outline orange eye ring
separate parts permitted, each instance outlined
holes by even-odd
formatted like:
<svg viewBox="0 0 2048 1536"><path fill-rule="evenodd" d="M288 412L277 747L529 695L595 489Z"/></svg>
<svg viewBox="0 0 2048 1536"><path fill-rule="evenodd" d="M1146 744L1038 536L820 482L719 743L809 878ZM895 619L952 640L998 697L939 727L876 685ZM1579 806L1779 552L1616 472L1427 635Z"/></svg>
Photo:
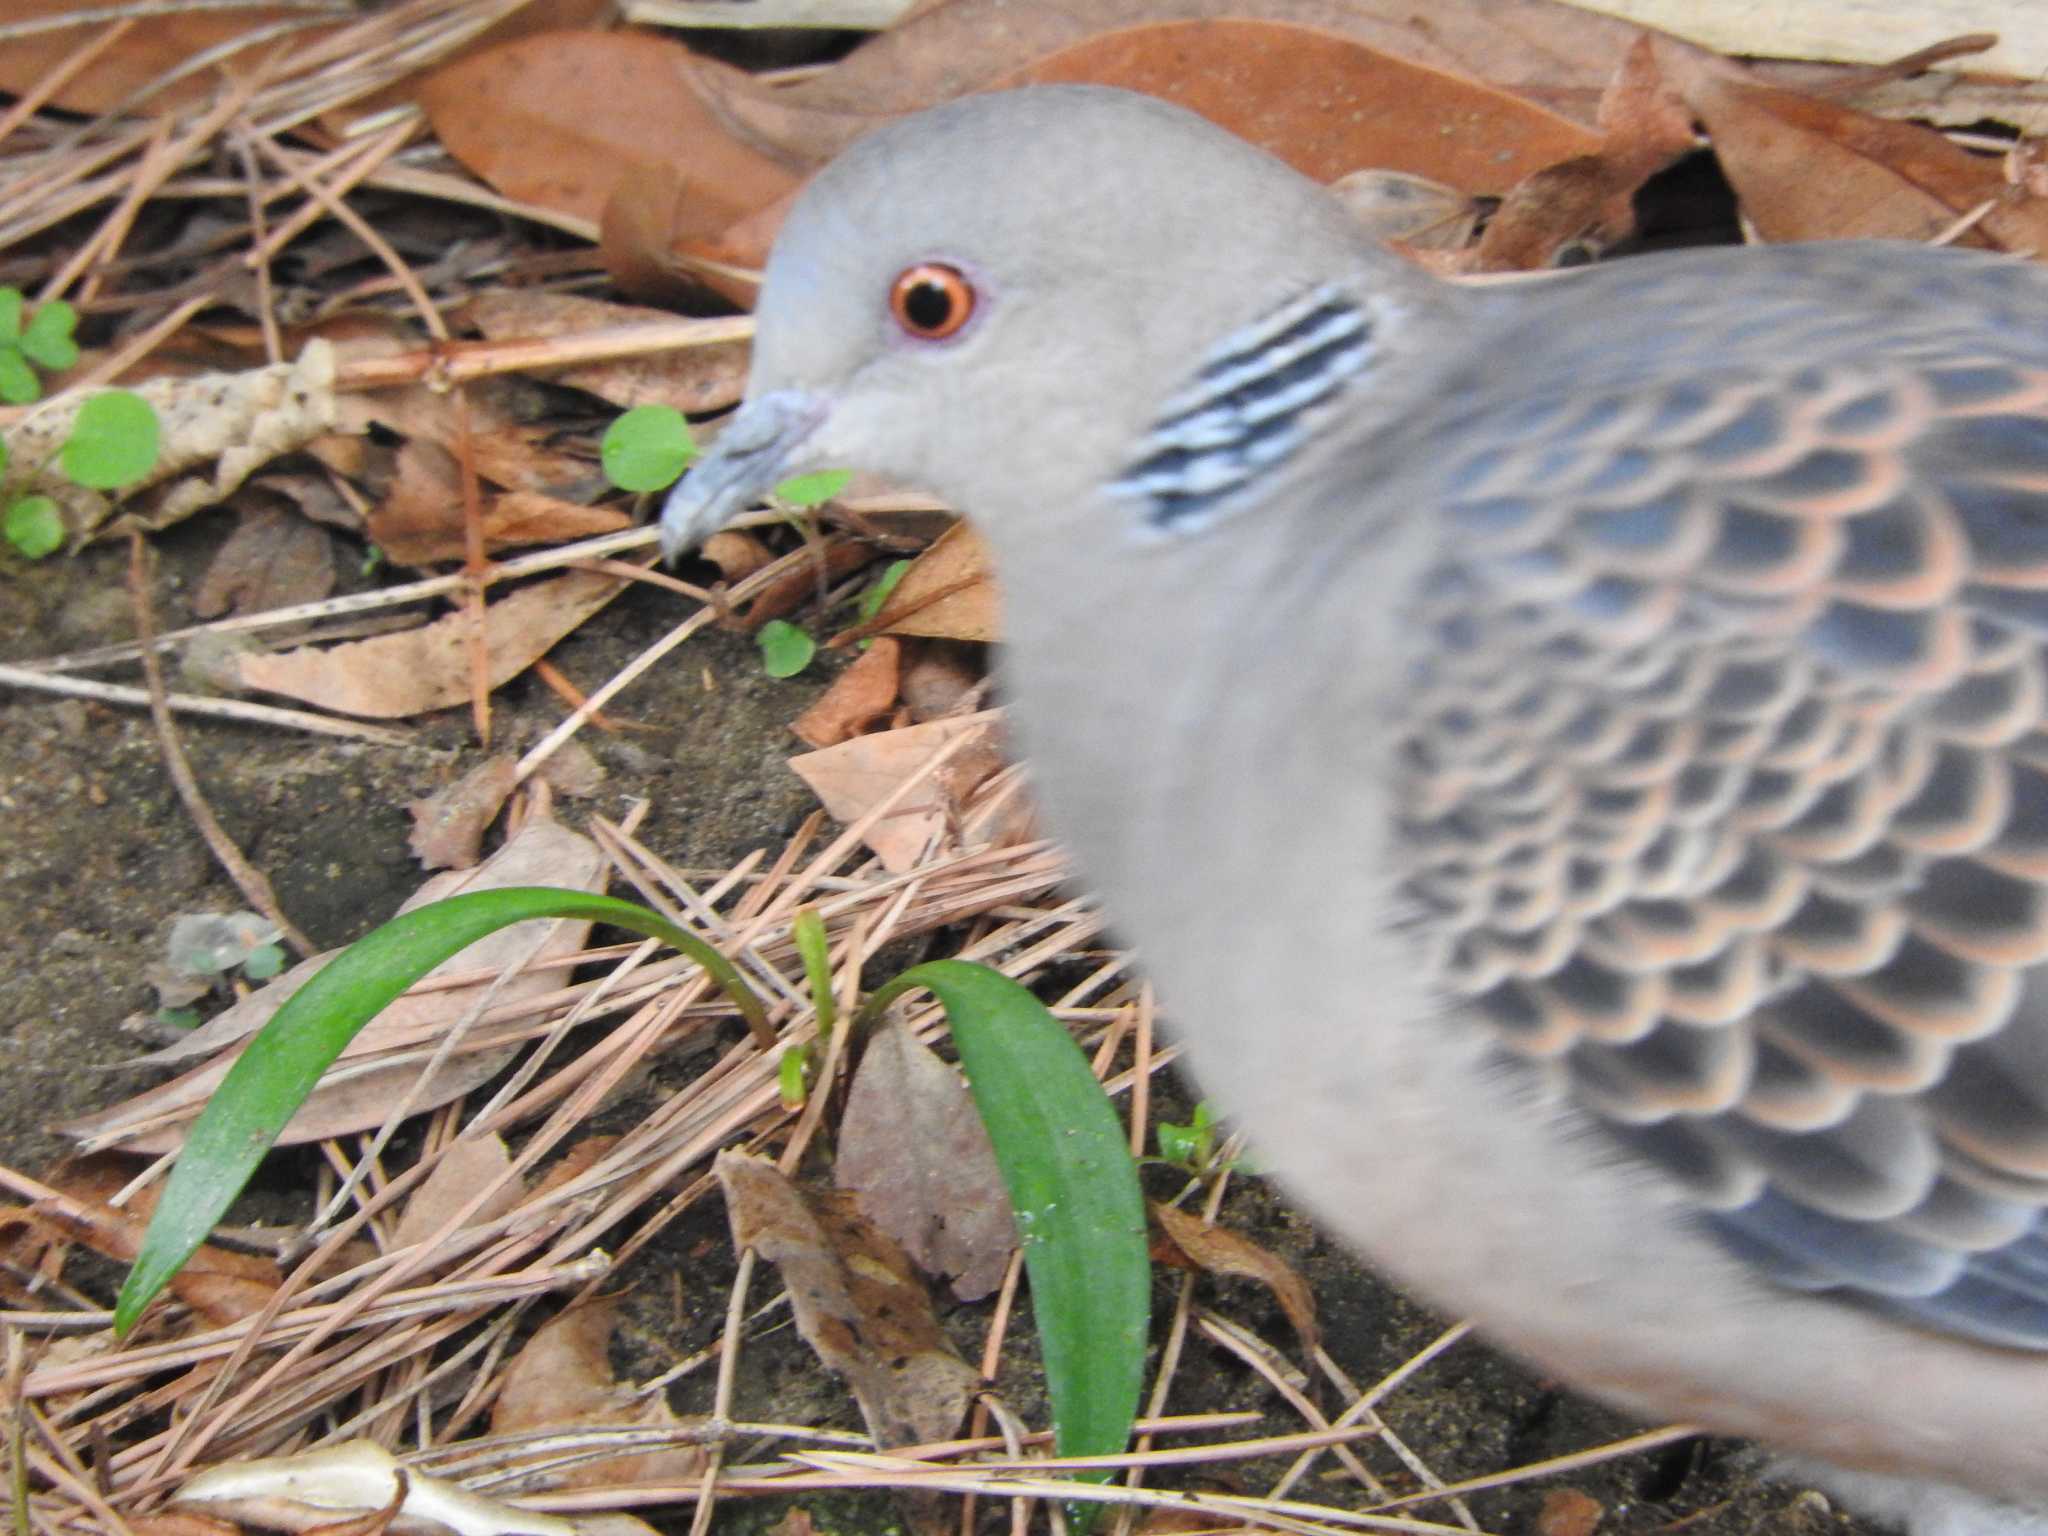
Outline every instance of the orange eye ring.
<svg viewBox="0 0 2048 1536"><path fill-rule="evenodd" d="M960 332L976 309L977 295L974 286L959 269L945 263L921 262L903 270L895 279L890 290L890 310L897 324L906 334L924 341L943 341Z"/></svg>

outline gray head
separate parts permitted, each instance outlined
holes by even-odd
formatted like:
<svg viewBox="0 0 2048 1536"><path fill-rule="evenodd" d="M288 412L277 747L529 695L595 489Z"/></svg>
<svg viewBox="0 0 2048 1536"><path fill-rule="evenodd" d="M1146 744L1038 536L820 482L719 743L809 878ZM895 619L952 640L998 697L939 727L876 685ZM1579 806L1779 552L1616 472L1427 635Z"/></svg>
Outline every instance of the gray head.
<svg viewBox="0 0 2048 1536"><path fill-rule="evenodd" d="M967 98L872 132L817 177L793 207L765 271L747 405L671 498L662 523L670 553L702 537L783 476L824 467L864 468L941 495L988 525L1000 544L1018 516L1075 514L1135 461L1162 412L1230 338L1337 279L1413 303L1435 285L1370 245L1321 188L1197 116L1148 97L1094 87L1042 87Z"/></svg>

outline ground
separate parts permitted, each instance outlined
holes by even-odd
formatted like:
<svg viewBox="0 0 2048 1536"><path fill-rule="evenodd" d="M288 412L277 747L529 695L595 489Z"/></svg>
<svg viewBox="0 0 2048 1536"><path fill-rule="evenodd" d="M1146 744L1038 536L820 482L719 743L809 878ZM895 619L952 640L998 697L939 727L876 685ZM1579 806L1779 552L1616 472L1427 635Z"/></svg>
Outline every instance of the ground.
<svg viewBox="0 0 2048 1536"><path fill-rule="evenodd" d="M241 907L172 791L149 720L142 712L12 692L0 695L0 923L14 934L0 978L0 1161L33 1174L63 1154L49 1122L101 1107L143 1084L119 1066L148 1043L124 1024L154 1007L146 977L174 914ZM421 878L406 849L406 802L439 788L476 759L466 716L451 714L424 728L438 752L401 752L206 720L183 724L197 776L227 831L270 877L287 912L321 945L353 940L390 914ZM778 848L813 803L783 761L791 744L785 724L823 684L766 679L746 638L712 632L626 695L611 713L643 729L584 738L610 775L597 798L564 806L566 819L651 800L642 838L681 865L722 867L754 847ZM1757 1483L1753 1462L1728 1443L1697 1441L1474 1500L1485 1530L1578 1536L1566 1509L1543 1514L1545 1493L1563 1485L1599 1501L1604 1532L1826 1532L1837 1519L1799 1489ZM1389 1399L1384 1417L1446 1480L1472 1477L1599 1444L1640 1428L1466 1341ZM1317 1291L1331 1354L1356 1381L1372 1382L1438 1333L1445 1323L1391 1292L1257 1180L1239 1180L1225 1217L1296 1264ZM615 1361L622 1376L645 1377L713 1341L722 1325L731 1247L715 1208L676 1226L619 1279L626 1306ZM0 659L15 660L109 642L130 634L123 547L39 565L0 564ZM787 1327L750 1344L737 1407L744 1416L858 1426L847 1396ZM680 599L644 588L620 600L554 653L571 680L590 687L681 617ZM1173 1408L1262 1407L1273 1433L1299 1427L1281 1402L1220 1350L1195 1341ZM184 599L228 523L217 513L160 537L154 592L161 623L188 622ZM529 677L496 696L500 739L517 743L560 719L561 702ZM1250 1281L1204 1282L1199 1299L1280 1340L1289 1334L1276 1306ZM1019 1328L1001 1387L1028 1416L1040 1396L1028 1325ZM1194 1475L1196 1485L1257 1490L1278 1467L1229 1464ZM726 1529L753 1529L783 1508L774 1503L724 1505ZM946 1318L966 1350L977 1350L983 1311L956 1306ZM675 1405L686 1412L708 1403L709 1371L678 1384ZM1294 1497L1342 1499L1333 1482L1311 1478ZM1155 1294L1164 1314L1178 1277L1162 1269ZM814 1510L826 1530L867 1517ZM293 1179L270 1178L271 1195L289 1207ZM1402 1487L1399 1466L1376 1454L1374 1467Z"/></svg>

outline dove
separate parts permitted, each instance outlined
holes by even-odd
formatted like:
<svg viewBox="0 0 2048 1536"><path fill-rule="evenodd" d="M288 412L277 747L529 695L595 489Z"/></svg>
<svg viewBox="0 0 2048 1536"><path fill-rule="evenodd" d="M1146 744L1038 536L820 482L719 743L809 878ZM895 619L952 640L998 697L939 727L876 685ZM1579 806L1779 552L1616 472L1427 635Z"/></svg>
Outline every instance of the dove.
<svg viewBox="0 0 2048 1536"><path fill-rule="evenodd" d="M1444 283L1368 240L1321 187L1220 129L1163 102L1096 87L1040 87L963 99L872 131L797 198L766 265L746 402L665 503L661 538L674 555L790 473L857 465L948 499L993 550L1004 609L1000 676L1047 821L1158 988L1200 1078L1249 1133L1267 1170L1378 1269L1536 1365L1631 1412L1759 1439L1857 1507L1926 1535L2048 1527L2048 428L2048 272L1994 255L1876 241L1703 251L1624 260L1543 282Z"/></svg>

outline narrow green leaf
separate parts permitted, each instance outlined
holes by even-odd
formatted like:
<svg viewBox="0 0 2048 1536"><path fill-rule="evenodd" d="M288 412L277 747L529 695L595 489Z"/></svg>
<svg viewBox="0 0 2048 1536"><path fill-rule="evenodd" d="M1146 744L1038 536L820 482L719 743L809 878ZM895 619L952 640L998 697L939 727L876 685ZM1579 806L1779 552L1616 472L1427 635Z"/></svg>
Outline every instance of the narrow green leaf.
<svg viewBox="0 0 2048 1536"><path fill-rule="evenodd" d="M829 957L829 940L825 926L816 908L807 906L799 910L792 922L792 938L805 971L821 1038L828 1038L836 1022L836 1002L833 991Z"/></svg>
<svg viewBox="0 0 2048 1536"><path fill-rule="evenodd" d="M824 470L791 477L775 486L772 493L777 500L793 508L806 509L818 506L838 495L851 480L851 470Z"/></svg>
<svg viewBox="0 0 2048 1536"><path fill-rule="evenodd" d="M72 367L79 359L79 350L73 338L77 314L69 303L56 300L40 305L19 335L19 348L29 360L44 370L56 371Z"/></svg>
<svg viewBox="0 0 2048 1536"><path fill-rule="evenodd" d="M795 676L807 667L815 655L816 643L812 636L800 627L781 620L772 620L762 626L757 637L765 669L769 676L779 679Z"/></svg>
<svg viewBox="0 0 2048 1536"><path fill-rule="evenodd" d="M601 465L610 482L621 489L638 493L661 490L674 483L698 453L688 422L680 411L665 405L640 405L625 412L611 423L600 445Z"/></svg>
<svg viewBox="0 0 2048 1536"><path fill-rule="evenodd" d="M65 529L57 504L48 496L32 495L17 499L7 507L0 529L9 543L20 553L30 559L41 559L61 548L65 540Z"/></svg>
<svg viewBox="0 0 2048 1536"><path fill-rule="evenodd" d="M402 913L334 957L291 996L246 1046L193 1124L116 1302L115 1331L123 1335L216 1225L321 1076L361 1027L423 975L476 940L516 922L542 918L575 918L603 922L670 943L699 964L722 986L760 1039L768 1029L764 1008L727 959L643 906L603 896L549 887L514 887L468 893Z"/></svg>
<svg viewBox="0 0 2048 1536"><path fill-rule="evenodd" d="M155 463L159 448L159 424L154 410L140 396L125 390L108 390L90 397L80 406L71 434L59 453L64 473L75 483L95 489L112 490L138 482Z"/></svg>
<svg viewBox="0 0 2048 1536"><path fill-rule="evenodd" d="M1145 1216L1137 1176L1121 1124L1079 1047L1031 992L984 966L944 959L908 970L872 995L861 1011L863 1024L910 987L928 987L943 1003L970 1087L1015 1209L1041 1341L1059 1455L1117 1455L1128 1443L1139 1400L1147 1336L1150 1282Z"/></svg>

